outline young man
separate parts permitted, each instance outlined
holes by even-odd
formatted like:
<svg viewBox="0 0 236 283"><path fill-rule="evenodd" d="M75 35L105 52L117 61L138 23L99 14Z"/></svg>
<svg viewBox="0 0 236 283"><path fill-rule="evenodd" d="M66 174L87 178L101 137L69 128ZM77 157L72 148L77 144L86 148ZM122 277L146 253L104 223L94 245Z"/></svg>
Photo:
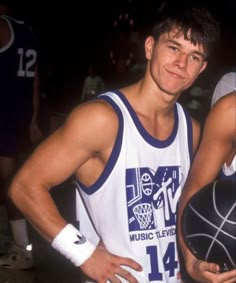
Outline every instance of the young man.
<svg viewBox="0 0 236 283"><path fill-rule="evenodd" d="M215 282L222 283L231 283L236 282L236 268L235 270L222 273L219 273L219 266L216 264L197 260L186 246L183 240L180 227L181 223L181 218L185 205L192 195L209 183L212 182L219 177L221 179L229 179L234 180L236 185L236 101L236 95L235 91L227 95L223 94L216 99L216 103L211 110L207 118L204 128L203 137L199 148L193 163L189 176L180 199L178 219L179 232L178 233L181 247L185 260L186 269L192 278L203 283ZM231 85L232 89L236 86Z"/></svg>
<svg viewBox="0 0 236 283"><path fill-rule="evenodd" d="M27 231L27 223L23 216L10 201L6 196L9 184L17 169L20 154L27 150L30 145L30 137L32 142L37 141L41 136L41 132L38 127L37 122L39 103L39 99L38 82L35 78L35 73L37 54L34 36L29 28L24 22L16 20L9 16L10 8L7 1L0 1L0 96L1 100L0 105L0 195L4 205L6 206L9 220L11 225L14 244L9 251L7 246L4 244L8 242L5 240L0 242L0 254L2 255L7 252L7 255L0 257L0 267L15 269L26 269L32 267L32 255L30 249L30 243Z"/></svg>
<svg viewBox="0 0 236 283"><path fill-rule="evenodd" d="M200 132L198 123L192 120L176 101L184 90L190 87L206 66L210 48L219 35L218 25L209 13L204 9L176 10L168 14L163 12L151 35L146 38L144 47L147 64L144 76L139 82L116 91L104 93L96 99L80 105L73 110L63 125L41 144L22 167L12 182L9 193L13 201L35 227L52 245L56 249L69 259L93 280L100 283L108 282L165 282L174 283L179 282L179 267L176 243L176 210L179 197L188 174L192 155L197 146ZM88 240L85 236L61 216L50 195L50 188L59 184L74 173L78 188L82 196L95 229L101 241L97 245Z"/></svg>

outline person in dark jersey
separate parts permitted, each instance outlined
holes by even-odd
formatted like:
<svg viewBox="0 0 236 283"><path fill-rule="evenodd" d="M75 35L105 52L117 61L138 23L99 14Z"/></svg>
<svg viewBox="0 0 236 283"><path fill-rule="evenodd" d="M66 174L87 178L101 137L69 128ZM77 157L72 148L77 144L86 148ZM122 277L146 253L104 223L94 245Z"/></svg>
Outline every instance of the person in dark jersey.
<svg viewBox="0 0 236 283"><path fill-rule="evenodd" d="M37 51L35 38L30 27L22 21L17 20L10 16L12 6L6 1L0 1L0 189L1 201L6 208L13 238L13 242L10 246L6 245L7 241L0 243L0 267L14 269L26 269L32 267L32 256L30 243L27 231L27 222L21 213L13 204L7 196L7 191L9 184L19 165L20 157L27 152L31 143L38 141L42 138L42 133L37 124L39 105L39 84L37 74Z"/></svg>
<svg viewBox="0 0 236 283"><path fill-rule="evenodd" d="M64 123L41 144L36 149L16 174L9 189L10 197L38 231L61 253L95 282L168 283L181 282L179 261L176 238L176 224L177 204L191 165L191 158L197 147L200 134L200 126L177 101L181 94L191 86L207 66L208 57L219 37L219 24L205 8L183 7L166 6L158 15L156 24L144 44L146 67L143 77L135 83L117 90L105 92L97 97L74 108ZM76 187L82 197L90 218L99 238L99 242L94 242L94 236L88 237L83 216L80 231L62 217L50 195L50 189L66 180L72 174L75 178Z"/></svg>

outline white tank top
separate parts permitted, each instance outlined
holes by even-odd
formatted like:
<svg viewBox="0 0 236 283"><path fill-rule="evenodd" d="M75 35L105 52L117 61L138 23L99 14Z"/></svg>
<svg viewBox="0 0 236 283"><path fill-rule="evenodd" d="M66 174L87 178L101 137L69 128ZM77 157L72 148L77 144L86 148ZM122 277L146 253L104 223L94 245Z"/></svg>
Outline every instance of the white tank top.
<svg viewBox="0 0 236 283"><path fill-rule="evenodd" d="M177 203L188 174L192 149L192 125L190 117L177 102L175 106L175 122L173 130L168 139L161 141L154 138L145 130L131 106L121 92L117 91L106 93L100 96L111 104L119 117L119 128L116 141L110 157L102 174L95 184L87 189L77 181L77 186L90 213L91 218L99 236L108 250L112 253L120 256L132 258L143 266L143 272L129 271L142 283L148 282L157 283L173 283L180 282L177 278L179 266L176 243L176 219ZM128 282L122 278L121 282Z"/></svg>
<svg viewBox="0 0 236 283"><path fill-rule="evenodd" d="M222 173L221 178L224 179L231 179L235 181L236 179L236 157L235 155L230 165L229 166L225 163L223 164L222 169Z"/></svg>

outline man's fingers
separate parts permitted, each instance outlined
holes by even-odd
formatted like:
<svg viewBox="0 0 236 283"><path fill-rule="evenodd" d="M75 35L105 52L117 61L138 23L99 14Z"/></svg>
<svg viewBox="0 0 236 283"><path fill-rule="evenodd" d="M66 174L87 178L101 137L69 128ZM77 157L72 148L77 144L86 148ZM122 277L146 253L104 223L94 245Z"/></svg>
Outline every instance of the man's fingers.
<svg viewBox="0 0 236 283"><path fill-rule="evenodd" d="M221 281L219 282L230 283L235 283L236 281L236 269L233 270L228 272L221 273L220 275L221 279L220 277Z"/></svg>
<svg viewBox="0 0 236 283"><path fill-rule="evenodd" d="M213 263L209 263L205 261L201 260L198 260L196 261L194 266L197 271L201 271L201 272L205 271L209 271L210 272L215 273L219 272L219 266L217 264Z"/></svg>
<svg viewBox="0 0 236 283"><path fill-rule="evenodd" d="M143 269L141 265L135 261L131 259L127 258L123 259L125 258L121 258L121 262L120 265L128 266L129 267L137 271L142 271Z"/></svg>
<svg viewBox="0 0 236 283"><path fill-rule="evenodd" d="M138 283L138 282L134 276L128 271L122 268L121 267L118 273L117 271L117 275L118 275L123 278L127 280L128 282L133 283Z"/></svg>
<svg viewBox="0 0 236 283"><path fill-rule="evenodd" d="M119 279L123 279L122 278L127 280L127 282L132 283L139 283L132 273L128 270L130 269L131 270L142 271L143 269L141 265L135 261L129 258L119 257L120 256L116 256L115 255L116 259L117 268L119 265L119 268L114 272L115 277L112 277L111 283L118 283L123 282ZM126 268L127 266L127 270Z"/></svg>
<svg viewBox="0 0 236 283"><path fill-rule="evenodd" d="M121 280L115 275L110 278L109 279L110 282L113 283L121 283Z"/></svg>
<svg viewBox="0 0 236 283"><path fill-rule="evenodd" d="M208 282L231 283L236 283L236 269L235 269L231 271L220 273L219 272L220 267L217 264L213 263L209 263L205 261L201 260L197 260L194 265L195 270L197 273L208 274L207 276L208 280L211 280Z"/></svg>

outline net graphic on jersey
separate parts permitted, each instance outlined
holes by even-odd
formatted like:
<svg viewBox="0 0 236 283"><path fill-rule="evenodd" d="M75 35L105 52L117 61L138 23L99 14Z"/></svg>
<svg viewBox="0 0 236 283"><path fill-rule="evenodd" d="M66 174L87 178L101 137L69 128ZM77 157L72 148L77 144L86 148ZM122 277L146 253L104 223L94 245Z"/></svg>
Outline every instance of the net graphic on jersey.
<svg viewBox="0 0 236 283"><path fill-rule="evenodd" d="M156 216L156 212L159 210L162 214L160 218L165 223L161 226L168 227L176 224L176 206L181 189L180 184L182 179L181 168L178 166L168 166L166 167L158 167L156 172L149 168L131 168L126 170L126 187L127 205L129 224L129 232L156 229L157 225Z"/></svg>
<svg viewBox="0 0 236 283"><path fill-rule="evenodd" d="M141 229L145 229L148 228L149 224L151 223L152 217L152 213L153 213L151 204L147 203L143 203L145 204L140 204L136 205L133 209L133 212L139 224Z"/></svg>

